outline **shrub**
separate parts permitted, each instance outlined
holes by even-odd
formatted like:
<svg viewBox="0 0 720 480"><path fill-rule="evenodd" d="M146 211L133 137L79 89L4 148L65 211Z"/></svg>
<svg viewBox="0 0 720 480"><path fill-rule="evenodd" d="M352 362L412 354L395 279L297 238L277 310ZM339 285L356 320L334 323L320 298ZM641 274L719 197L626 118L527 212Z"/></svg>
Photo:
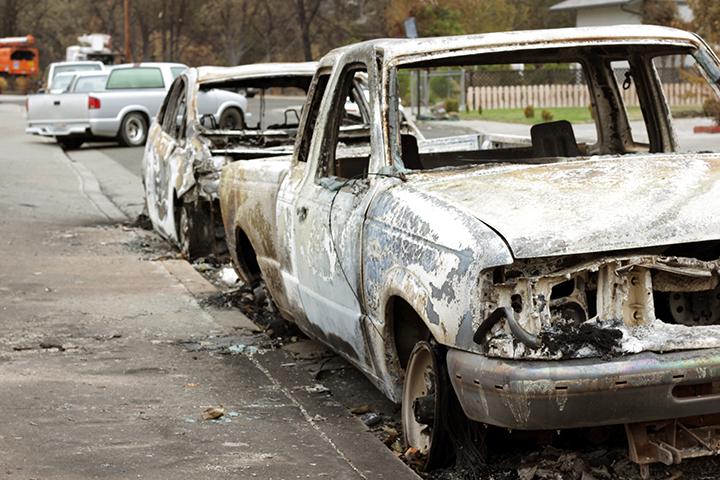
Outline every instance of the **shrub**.
<svg viewBox="0 0 720 480"><path fill-rule="evenodd" d="M535 116L535 110L533 105L527 105L523 111L525 118L534 118Z"/></svg>
<svg viewBox="0 0 720 480"><path fill-rule="evenodd" d="M8 87L8 82L4 77L0 77L0 94L4 92Z"/></svg>
<svg viewBox="0 0 720 480"><path fill-rule="evenodd" d="M713 98L708 98L703 104L703 113L705 116L713 118L718 125L720 125L720 101Z"/></svg>
<svg viewBox="0 0 720 480"><path fill-rule="evenodd" d="M543 109L541 113L541 118L542 116L543 121L548 122L552 121L554 117L554 116L551 111Z"/></svg>
<svg viewBox="0 0 720 480"><path fill-rule="evenodd" d="M445 104L445 110L448 112L459 112L459 101L456 99L446 99Z"/></svg>

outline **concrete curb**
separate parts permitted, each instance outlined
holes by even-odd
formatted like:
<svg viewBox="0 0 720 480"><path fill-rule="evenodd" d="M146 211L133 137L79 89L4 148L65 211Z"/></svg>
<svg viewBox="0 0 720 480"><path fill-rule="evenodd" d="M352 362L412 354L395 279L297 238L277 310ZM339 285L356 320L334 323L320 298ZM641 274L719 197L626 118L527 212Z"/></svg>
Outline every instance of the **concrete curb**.
<svg viewBox="0 0 720 480"><path fill-rule="evenodd" d="M419 476L401 461L370 432L361 421L335 400L330 393L309 393L303 387L316 383L307 371L299 367L281 366L291 360L284 351L274 350L261 355L246 355L252 362L283 395L295 406L299 409L303 417L328 445L338 457L345 462L363 479L382 478L397 480L419 480ZM183 260L163 261L164 268L197 300L220 291L195 270L190 264ZM238 327L255 326L250 319L237 310L225 311L202 307L207 313L221 324L226 325L231 321Z"/></svg>
<svg viewBox="0 0 720 480"><path fill-rule="evenodd" d="M64 152L74 165L80 165L94 177L100 186L103 195L119 209L124 215L132 220L143 211L144 201L144 191L141 178L133 174L109 156L103 150L95 149L79 149Z"/></svg>
<svg viewBox="0 0 720 480"><path fill-rule="evenodd" d="M75 171L78 176L80 184L80 191L93 205L98 211L110 221L116 223L128 221L128 217L113 203L103 194L99 183L96 177L83 164L73 161L66 154L64 157L71 168Z"/></svg>

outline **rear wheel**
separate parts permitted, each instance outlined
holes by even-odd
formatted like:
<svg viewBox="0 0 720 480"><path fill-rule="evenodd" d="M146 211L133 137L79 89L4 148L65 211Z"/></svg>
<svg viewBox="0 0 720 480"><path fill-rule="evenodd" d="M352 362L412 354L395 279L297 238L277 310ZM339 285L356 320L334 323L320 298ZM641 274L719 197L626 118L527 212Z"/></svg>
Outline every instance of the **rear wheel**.
<svg viewBox="0 0 720 480"><path fill-rule="evenodd" d="M242 112L236 108L227 108L221 115L219 125L220 129L229 130L235 130L244 128L244 120Z"/></svg>
<svg viewBox="0 0 720 480"><path fill-rule="evenodd" d="M426 471L449 465L453 459L453 449L446 422L449 395L454 393L445 372L444 359L438 348L425 341L420 341L415 346L410 355L404 379L401 415L406 444L417 449L423 461L418 463L421 470Z"/></svg>
<svg viewBox="0 0 720 480"><path fill-rule="evenodd" d="M84 142L84 139L80 137L59 136L55 138L57 142L64 150L70 150L79 148Z"/></svg>
<svg viewBox="0 0 720 480"><path fill-rule="evenodd" d="M121 144L128 146L139 146L144 145L147 139L148 127L147 121L144 115L138 112L133 112L126 115L121 123L119 139Z"/></svg>

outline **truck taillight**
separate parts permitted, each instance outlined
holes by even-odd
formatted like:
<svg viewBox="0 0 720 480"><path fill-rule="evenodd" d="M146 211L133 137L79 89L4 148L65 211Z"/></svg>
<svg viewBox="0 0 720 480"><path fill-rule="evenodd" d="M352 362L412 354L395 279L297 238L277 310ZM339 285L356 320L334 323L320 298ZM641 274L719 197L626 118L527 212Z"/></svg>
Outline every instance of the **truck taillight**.
<svg viewBox="0 0 720 480"><path fill-rule="evenodd" d="M101 105L100 99L97 98L89 95L88 100L88 108L92 110L93 109L100 109Z"/></svg>

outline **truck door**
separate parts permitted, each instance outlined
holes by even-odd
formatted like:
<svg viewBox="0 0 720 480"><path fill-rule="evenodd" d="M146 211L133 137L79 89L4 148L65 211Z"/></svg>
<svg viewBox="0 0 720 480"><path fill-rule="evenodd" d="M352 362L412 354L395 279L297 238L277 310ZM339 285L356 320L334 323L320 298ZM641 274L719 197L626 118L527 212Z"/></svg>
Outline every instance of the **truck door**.
<svg viewBox="0 0 720 480"><path fill-rule="evenodd" d="M175 199L177 194L175 189L177 176L177 158L186 150L184 139L187 102L187 83L184 77L179 77L174 83L168 93L156 122L151 128L147 143L145 157L145 175L146 197L148 213L154 225L168 238L177 240L177 232L175 222Z"/></svg>
<svg viewBox="0 0 720 480"><path fill-rule="evenodd" d="M292 225L292 265L297 277L299 295L310 326L317 335L360 365L369 363L364 346L364 336L361 324L361 258L362 230L365 212L372 195L372 180L368 178L371 147L370 130L367 120L369 116L363 101L359 101L356 81L358 77L368 75L365 64L348 64L327 86L327 92L318 113L307 163L308 170L297 186L293 199L292 211L286 217Z"/></svg>

